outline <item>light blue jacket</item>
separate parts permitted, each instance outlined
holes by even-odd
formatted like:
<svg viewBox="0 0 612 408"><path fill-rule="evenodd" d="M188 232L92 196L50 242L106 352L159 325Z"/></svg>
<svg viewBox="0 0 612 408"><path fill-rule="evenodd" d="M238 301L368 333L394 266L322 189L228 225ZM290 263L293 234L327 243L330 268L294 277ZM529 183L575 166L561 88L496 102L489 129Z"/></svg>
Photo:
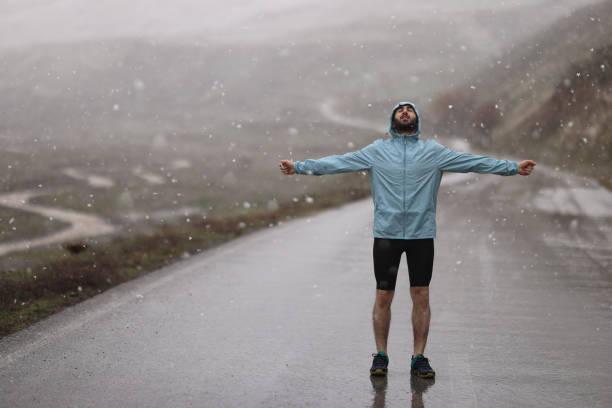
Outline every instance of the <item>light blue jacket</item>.
<svg viewBox="0 0 612 408"><path fill-rule="evenodd" d="M463 172L489 173L507 176L518 174L518 163L506 160L498 160L488 157L454 151L430 139L425 141L419 139L421 121L415 106L409 102L401 102L393 108L389 127L390 139L379 139L360 150L344 154L325 157L317 160L310 159L294 162L295 173L302 174L320 175L368 170L372 197L374 204L374 219L373 236L381 238L410 239L432 238L436 237L436 212L437 196L443 172ZM409 135L397 134L392 126L393 113L401 105L412 105L417 117L418 123L416 133Z"/></svg>

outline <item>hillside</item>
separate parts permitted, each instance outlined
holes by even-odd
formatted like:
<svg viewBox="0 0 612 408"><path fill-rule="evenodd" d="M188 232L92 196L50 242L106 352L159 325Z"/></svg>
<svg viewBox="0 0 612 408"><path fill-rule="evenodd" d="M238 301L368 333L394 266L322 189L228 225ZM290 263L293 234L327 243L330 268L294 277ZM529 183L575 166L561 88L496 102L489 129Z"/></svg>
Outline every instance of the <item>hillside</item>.
<svg viewBox="0 0 612 408"><path fill-rule="evenodd" d="M437 96L433 102L437 120L436 128L439 134L464 135L473 145L483 148L529 156L553 167L565 168L601 178L606 184L610 183L612 147L609 121L612 117L612 82L609 74L612 64L612 3L606 2L578 10L528 40L514 46L505 54L493 60L488 66L462 85Z"/></svg>

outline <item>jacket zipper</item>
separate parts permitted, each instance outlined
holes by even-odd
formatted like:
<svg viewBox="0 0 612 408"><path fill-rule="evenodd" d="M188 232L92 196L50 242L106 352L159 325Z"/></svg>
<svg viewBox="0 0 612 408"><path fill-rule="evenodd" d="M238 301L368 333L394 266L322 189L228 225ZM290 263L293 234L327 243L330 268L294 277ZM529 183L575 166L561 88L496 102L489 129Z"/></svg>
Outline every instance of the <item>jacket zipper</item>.
<svg viewBox="0 0 612 408"><path fill-rule="evenodd" d="M403 135L404 149L404 153L403 174L403 207L402 218L403 236L401 236L405 239L406 238L405 229L406 223L405 219L406 213L405 201L406 191L406 137L407 136Z"/></svg>

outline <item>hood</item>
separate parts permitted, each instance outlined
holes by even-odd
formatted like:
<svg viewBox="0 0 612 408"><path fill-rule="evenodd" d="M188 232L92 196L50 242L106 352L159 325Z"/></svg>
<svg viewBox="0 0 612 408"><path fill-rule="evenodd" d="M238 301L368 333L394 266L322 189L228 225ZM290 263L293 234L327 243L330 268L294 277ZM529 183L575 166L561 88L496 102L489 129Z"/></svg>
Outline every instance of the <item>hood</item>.
<svg viewBox="0 0 612 408"><path fill-rule="evenodd" d="M407 102L401 102L394 106L391 113L390 117L389 128L388 132L392 137L396 138L400 138L404 136L415 140L419 138L420 130L420 123L421 125L420 117L418 111L413 103L405 101ZM396 133L392 127L393 120L393 116L396 110L400 107L406 105L408 105L412 107L416 115L417 119L417 129L414 134L409 135L405 135Z"/></svg>

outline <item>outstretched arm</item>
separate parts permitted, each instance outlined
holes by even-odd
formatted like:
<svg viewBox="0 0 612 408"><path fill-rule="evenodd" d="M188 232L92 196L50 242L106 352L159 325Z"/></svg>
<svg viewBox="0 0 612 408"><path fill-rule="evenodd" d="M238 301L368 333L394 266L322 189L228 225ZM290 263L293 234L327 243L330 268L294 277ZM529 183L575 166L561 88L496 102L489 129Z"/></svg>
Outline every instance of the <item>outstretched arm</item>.
<svg viewBox="0 0 612 408"><path fill-rule="evenodd" d="M324 157L316 160L310 159L303 161L299 161L293 162L289 160L280 160L280 169L283 173L288 175L293 174L301 174L318 175L342 173L355 171L366 170L371 167L372 160L371 156L373 143L358 151L347 153L343 155L336 155Z"/></svg>
<svg viewBox="0 0 612 408"><path fill-rule="evenodd" d="M507 160L499 160L486 156L481 156L468 153L456 152L439 144L438 161L438 166L441 171L450 172L470 172L496 174L506 176L518 174L525 175L529 175L536 163L528 159L519 163Z"/></svg>

